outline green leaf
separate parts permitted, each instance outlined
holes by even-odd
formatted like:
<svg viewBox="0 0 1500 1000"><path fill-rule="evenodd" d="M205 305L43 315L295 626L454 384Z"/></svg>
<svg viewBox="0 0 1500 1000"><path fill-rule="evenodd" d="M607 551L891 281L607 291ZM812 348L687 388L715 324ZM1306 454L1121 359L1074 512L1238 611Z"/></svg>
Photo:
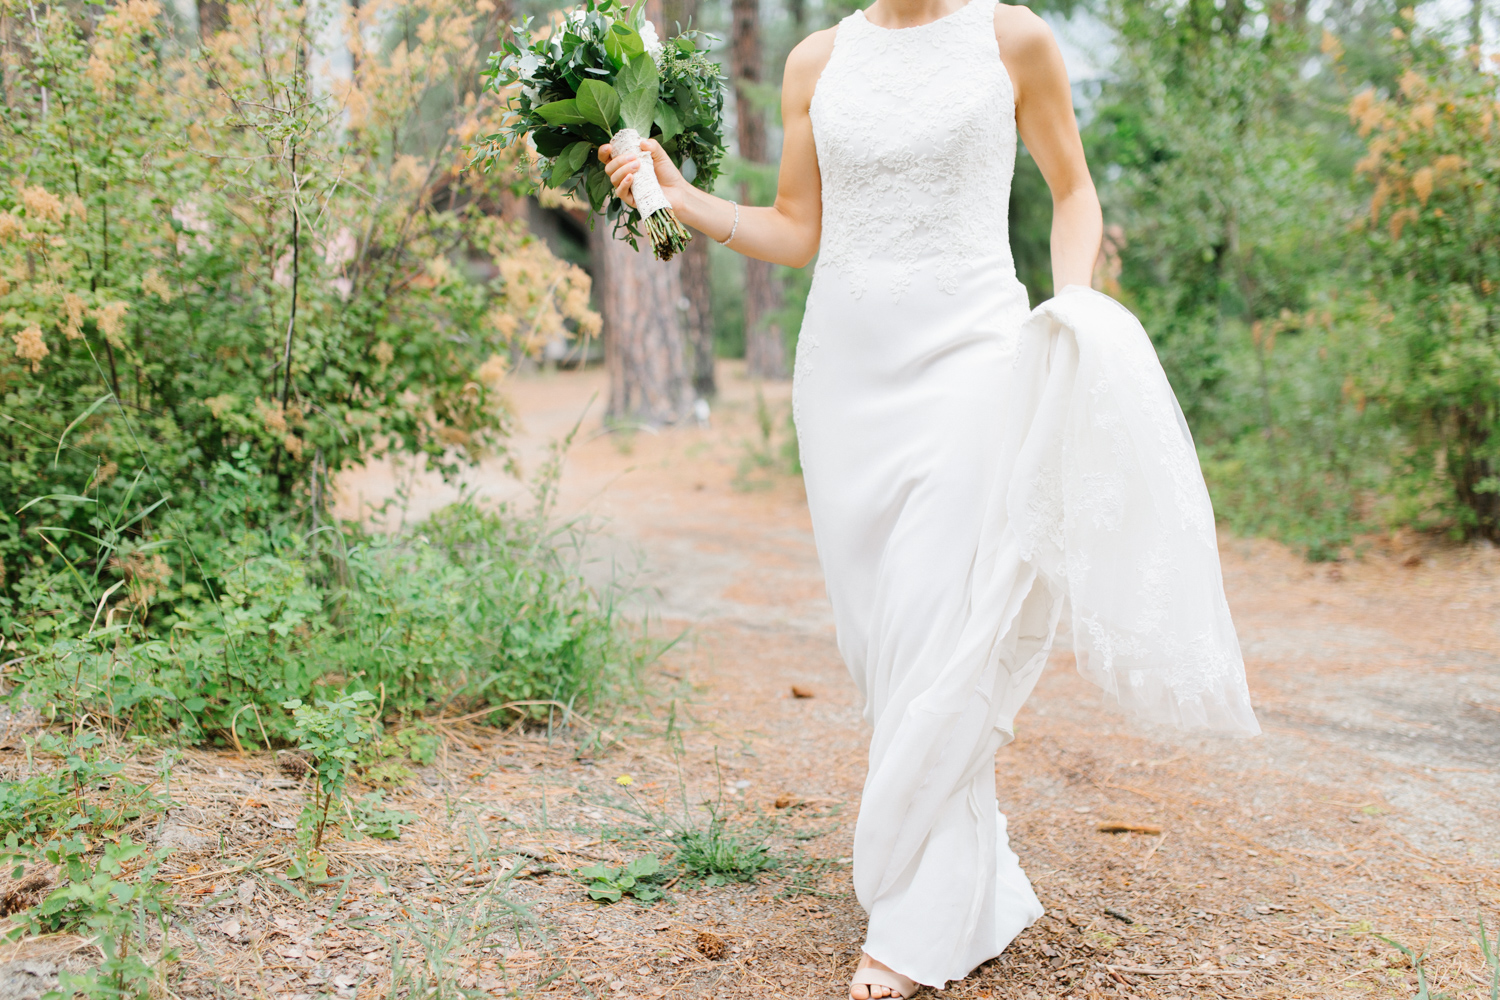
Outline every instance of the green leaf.
<svg viewBox="0 0 1500 1000"><path fill-rule="evenodd" d="M579 110L576 100L570 99L548 103L535 109L550 125L575 124L581 124L587 121Z"/></svg>
<svg viewBox="0 0 1500 1000"><path fill-rule="evenodd" d="M597 879L601 880L608 879L612 873L611 869L601 863L595 864L578 870L577 874L580 878L589 879Z"/></svg>
<svg viewBox="0 0 1500 1000"><path fill-rule="evenodd" d="M589 888L588 892L591 898L598 900L606 900L610 902L617 902L622 898L622 893L620 890L603 883L597 883Z"/></svg>
<svg viewBox="0 0 1500 1000"><path fill-rule="evenodd" d="M682 123L675 109L659 99L656 105L655 123L661 130L660 139L664 142L668 141L683 131Z"/></svg>
<svg viewBox="0 0 1500 1000"><path fill-rule="evenodd" d="M644 43L639 34L632 26L617 21L605 36L604 43L606 52L617 67L622 67L635 57L644 53Z"/></svg>
<svg viewBox="0 0 1500 1000"><path fill-rule="evenodd" d="M602 209L612 194L612 187L609 178L602 165L596 159L589 164L585 180L585 187L590 200L591 208L596 212Z"/></svg>
<svg viewBox="0 0 1500 1000"><path fill-rule="evenodd" d="M607 130L612 131L619 114L621 103L620 97L614 88L597 80L588 79L581 82L576 100L578 111L589 121Z"/></svg>
<svg viewBox="0 0 1500 1000"><path fill-rule="evenodd" d="M643 138L649 136L655 113L658 96L658 73L654 62L649 55L642 54L633 58L621 71L616 80L616 87L621 97L621 117L625 126L636 130Z"/></svg>
<svg viewBox="0 0 1500 1000"><path fill-rule="evenodd" d="M648 854L633 860L626 866L625 871L627 875L639 878L656 874L660 869L660 862L655 854Z"/></svg>
<svg viewBox="0 0 1500 1000"><path fill-rule="evenodd" d="M575 137L560 129L548 128L539 128L532 131L532 137L538 152L543 156L551 158L560 155Z"/></svg>
<svg viewBox="0 0 1500 1000"><path fill-rule="evenodd" d="M569 145L557 159L550 176L550 185L555 188L560 188L584 165L592 148L592 144L580 140Z"/></svg>
<svg viewBox="0 0 1500 1000"><path fill-rule="evenodd" d="M662 893L652 887L638 885L632 891L632 895L637 899L643 902L651 902L661 897Z"/></svg>

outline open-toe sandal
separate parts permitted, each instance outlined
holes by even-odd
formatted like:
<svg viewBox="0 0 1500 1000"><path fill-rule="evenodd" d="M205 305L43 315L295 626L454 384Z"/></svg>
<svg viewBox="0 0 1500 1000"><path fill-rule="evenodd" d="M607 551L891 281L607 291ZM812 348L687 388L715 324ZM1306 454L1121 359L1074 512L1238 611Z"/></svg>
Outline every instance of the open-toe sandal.
<svg viewBox="0 0 1500 1000"><path fill-rule="evenodd" d="M913 996L920 988L920 984L897 973L872 967L866 967L857 970L851 979L850 985L882 986L895 991L904 1000Z"/></svg>

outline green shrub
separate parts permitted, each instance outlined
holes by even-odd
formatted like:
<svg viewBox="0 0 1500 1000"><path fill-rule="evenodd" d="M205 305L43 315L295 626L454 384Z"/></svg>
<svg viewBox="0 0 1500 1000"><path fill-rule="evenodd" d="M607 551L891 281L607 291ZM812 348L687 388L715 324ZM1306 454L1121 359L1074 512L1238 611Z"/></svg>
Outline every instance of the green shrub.
<svg viewBox="0 0 1500 1000"><path fill-rule="evenodd" d="M325 524L331 477L339 470L391 451L421 456L446 472L504 449L508 417L497 390L508 359L570 329L597 330L584 273L558 260L521 228L482 213L520 176L515 165L465 174L463 142L499 114L495 98L478 94L478 72L502 13L479 16L451 0L381 0L361 6L353 35L359 72L353 81L316 81L304 56L319 17L289 0L227 6L227 30L202 43L175 37L155 0L99 6L6 7L7 16L27 23L0 115L0 450L0 628L25 644L40 616L132 623L172 648L202 631L200 603L282 582L286 591L226 629L284 645L309 593L296 572L272 560L304 558L291 539ZM306 686L291 664L287 688Z"/></svg>
<svg viewBox="0 0 1500 1000"><path fill-rule="evenodd" d="M329 582L321 556L293 535L277 546L259 534L245 533L218 603L197 605L161 639L130 623L95 628L78 613L37 619L27 636L38 652L15 669L16 694L55 717L90 711L132 732L178 729L189 739L286 743L297 740L283 703L323 701L343 690L368 692L386 715L407 716L449 709L471 712L494 706L498 717L547 717L551 705L592 705L628 690L649 647L630 635L619 620L611 591L595 592L567 559L567 537L548 527L544 514L518 517L507 509L486 510L465 501L396 536L362 535L348 528L339 536L347 545L338 564L343 583ZM416 733L405 750L416 758L423 751Z"/></svg>
<svg viewBox="0 0 1500 1000"><path fill-rule="evenodd" d="M87 936L100 948L104 959L84 974L60 971L60 989L52 997L148 998L164 978L164 969L177 958L177 950L166 944L170 907L167 885L154 877L168 850L151 853L125 835L116 843L105 843L97 853L80 838L72 837L52 841L35 852L57 871L60 884L36 906L22 913L11 937L69 932ZM8 861L30 860L30 851L19 846L13 833L7 837ZM153 955L149 948L153 936L162 943ZM19 878L23 867L17 866L12 874Z"/></svg>
<svg viewBox="0 0 1500 1000"><path fill-rule="evenodd" d="M1386 407L1406 431L1410 447L1394 489L1410 497L1428 494L1434 502L1429 510L1458 534L1500 540L1500 241L1500 123L1495 120L1495 76L1481 65L1479 52L1453 53L1430 32L1416 28L1407 13L1391 41L1393 60L1406 67L1394 91L1361 90L1348 109L1368 147L1356 170L1372 184L1360 247L1367 260L1366 307L1351 320L1371 333L1372 348L1358 376L1360 390Z"/></svg>
<svg viewBox="0 0 1500 1000"><path fill-rule="evenodd" d="M310 757L313 779L310 798L304 807L299 822L299 832L313 851L320 849L331 810L343 805L343 797L350 775L359 756L360 745L368 742L373 734L372 721L364 706L375 698L366 690L339 694L314 707L294 698L283 705L293 716L292 738L298 740L298 749Z"/></svg>

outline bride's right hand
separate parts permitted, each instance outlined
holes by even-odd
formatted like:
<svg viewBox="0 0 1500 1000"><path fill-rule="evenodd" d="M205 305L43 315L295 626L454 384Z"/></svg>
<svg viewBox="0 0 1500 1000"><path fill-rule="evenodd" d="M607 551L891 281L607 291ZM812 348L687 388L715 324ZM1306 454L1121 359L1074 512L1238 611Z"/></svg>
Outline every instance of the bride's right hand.
<svg viewBox="0 0 1500 1000"><path fill-rule="evenodd" d="M642 139L641 150L651 156L660 188L674 212L682 212L686 190L690 185L658 142L653 139ZM611 144L605 144L598 150L599 160L604 167L616 194L629 206L635 207L632 183L639 160L635 155L616 156Z"/></svg>

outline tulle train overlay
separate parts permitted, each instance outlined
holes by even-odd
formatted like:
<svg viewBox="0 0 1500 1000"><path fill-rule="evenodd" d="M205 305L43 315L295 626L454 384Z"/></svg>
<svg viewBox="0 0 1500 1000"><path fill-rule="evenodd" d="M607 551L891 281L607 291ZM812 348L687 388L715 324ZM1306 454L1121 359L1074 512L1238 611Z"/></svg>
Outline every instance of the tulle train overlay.
<svg viewBox="0 0 1500 1000"><path fill-rule="evenodd" d="M1073 286L1033 311L1014 270L1005 221L1016 142L1013 90L993 35L994 0L972 0L960 11L917 29L882 30L857 11L842 21L810 107L823 193L823 239L797 347L793 400L809 506L842 654L873 726L870 760L854 841L854 884L870 920L864 950L910 978L939 987L998 954L1043 912L1010 844L995 792L995 754L1012 736L1014 718L1040 678L1064 607L1069 607L1079 670L1133 715L1185 728L1240 734L1257 732L1220 577L1213 518L1190 436L1146 334L1128 311L1101 294Z"/></svg>

